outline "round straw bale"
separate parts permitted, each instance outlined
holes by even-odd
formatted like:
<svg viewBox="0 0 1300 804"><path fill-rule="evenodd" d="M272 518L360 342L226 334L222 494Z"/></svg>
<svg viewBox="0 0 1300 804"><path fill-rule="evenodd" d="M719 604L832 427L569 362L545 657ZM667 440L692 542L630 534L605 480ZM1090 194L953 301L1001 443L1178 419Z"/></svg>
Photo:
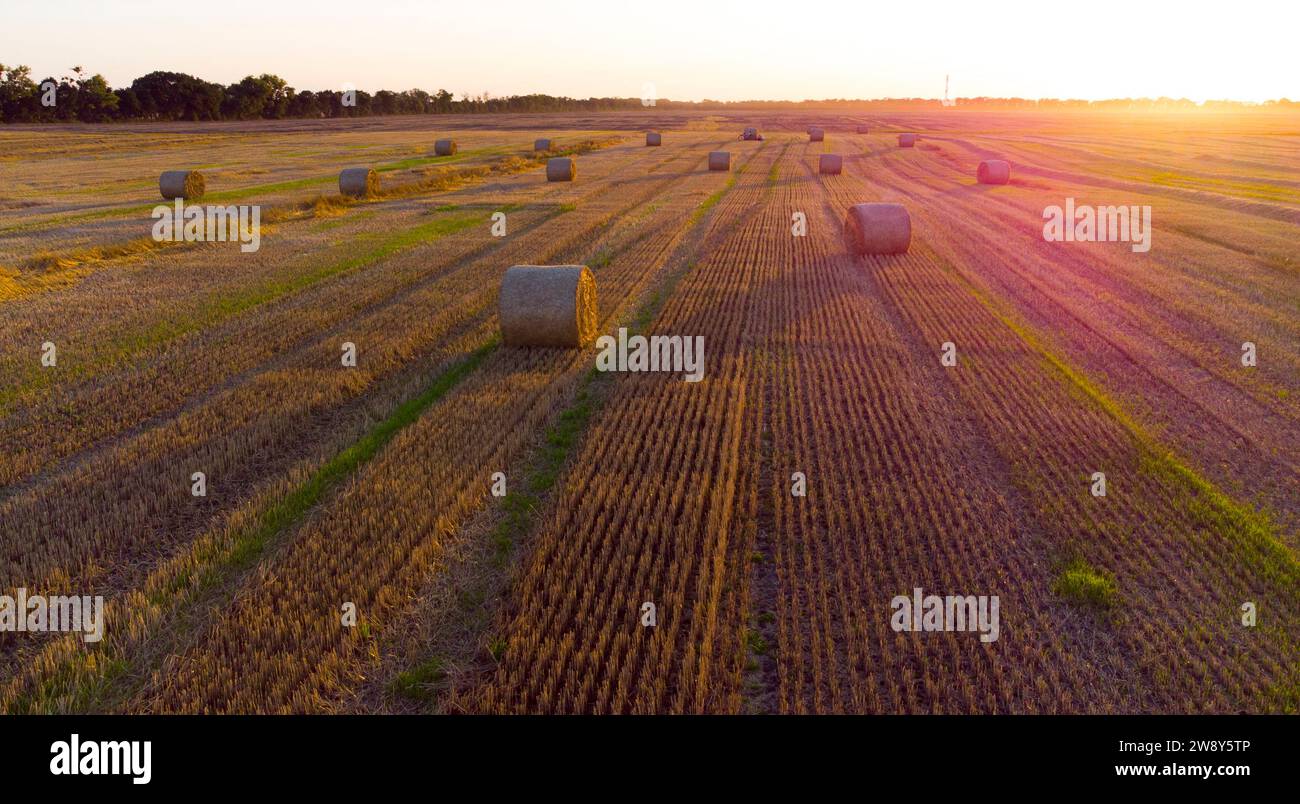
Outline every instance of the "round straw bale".
<svg viewBox="0 0 1300 804"><path fill-rule="evenodd" d="M662 140L660 133L651 131L646 133L646 146L661 146Z"/></svg>
<svg viewBox="0 0 1300 804"><path fill-rule="evenodd" d="M898 135L898 143L900 147L914 147L915 143L917 139L917 135L913 133L904 133Z"/></svg>
<svg viewBox="0 0 1300 804"><path fill-rule="evenodd" d="M869 134L869 127L866 125L858 125L856 128L856 133L861 134Z"/></svg>
<svg viewBox="0 0 1300 804"><path fill-rule="evenodd" d="M844 229L845 248L854 255L875 254L892 254L907 253L910 244L911 228L909 213L903 205L890 203L862 203L849 208Z"/></svg>
<svg viewBox="0 0 1300 804"><path fill-rule="evenodd" d="M572 181L576 176L576 163L574 159L566 157L556 157L548 160L546 170L546 177L548 182L563 181Z"/></svg>
<svg viewBox="0 0 1300 804"><path fill-rule="evenodd" d="M164 199L172 200L177 198L188 199L200 198L205 193L206 185L205 178L199 171L191 170L164 171L160 176L159 183L160 193Z"/></svg>
<svg viewBox="0 0 1300 804"><path fill-rule="evenodd" d="M341 194L356 197L364 197L376 194L379 190L380 182L378 175L372 168L346 168L339 174L339 190Z"/></svg>
<svg viewBox="0 0 1300 804"><path fill-rule="evenodd" d="M506 346L583 347L595 339L598 322L596 285L591 271L583 265L540 266L531 265L518 265L508 268L502 280L499 298L499 317L503 341Z"/></svg>
<svg viewBox="0 0 1300 804"><path fill-rule="evenodd" d="M730 153L723 151L715 151L708 154L708 168L712 171L730 171Z"/></svg>
<svg viewBox="0 0 1300 804"><path fill-rule="evenodd" d="M810 127L808 131L810 142L819 142L824 141L825 134L824 129L817 127Z"/></svg>
<svg viewBox="0 0 1300 804"><path fill-rule="evenodd" d="M842 173L842 156L838 154L822 154L819 158L819 173L837 175Z"/></svg>
<svg viewBox="0 0 1300 804"><path fill-rule="evenodd" d="M552 140L550 139L540 138L542 139L536 139L534 143L534 151L547 151L551 149L552 145Z"/></svg>
<svg viewBox="0 0 1300 804"><path fill-rule="evenodd" d="M435 154L438 156L448 156L453 155L457 152L458 148L456 141L449 139L440 139L435 142Z"/></svg>
<svg viewBox="0 0 1300 804"><path fill-rule="evenodd" d="M1008 162L1001 160L985 160L980 162L977 172L978 183L985 184L1008 184L1010 176L1010 166Z"/></svg>
<svg viewBox="0 0 1300 804"><path fill-rule="evenodd" d="M757 139L758 135L757 129L753 127L745 127L742 136L746 140L753 140Z"/></svg>

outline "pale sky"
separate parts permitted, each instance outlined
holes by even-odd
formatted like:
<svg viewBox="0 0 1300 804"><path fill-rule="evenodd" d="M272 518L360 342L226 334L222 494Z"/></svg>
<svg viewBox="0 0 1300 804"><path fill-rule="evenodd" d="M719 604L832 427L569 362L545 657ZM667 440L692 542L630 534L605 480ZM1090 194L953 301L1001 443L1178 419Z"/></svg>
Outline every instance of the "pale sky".
<svg viewBox="0 0 1300 804"><path fill-rule="evenodd" d="M74 64L104 74L114 88L155 69L174 70L228 85L249 74L275 73L297 89L337 89L347 82L365 91L413 88L469 93L639 97L648 82L660 98L699 100L943 97L945 74L951 74L952 96L1111 98L1157 96L1258 101L1283 97L1300 100L1300 4L1293 0L1215 2L1152 0L1007 0L988 2L952 0L834 1L768 0L352 0L0 0L0 63L31 65L34 78L67 73Z"/></svg>

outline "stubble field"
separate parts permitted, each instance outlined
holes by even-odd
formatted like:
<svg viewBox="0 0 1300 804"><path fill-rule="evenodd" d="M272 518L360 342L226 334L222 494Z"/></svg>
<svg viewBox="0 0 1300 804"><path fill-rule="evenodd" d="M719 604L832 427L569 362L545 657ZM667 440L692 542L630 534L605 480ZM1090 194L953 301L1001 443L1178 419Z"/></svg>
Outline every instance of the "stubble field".
<svg viewBox="0 0 1300 804"><path fill-rule="evenodd" d="M0 710L117 712L1300 712L1300 120L1279 115L998 113L956 110L939 113L496 115L348 122L8 128L0 134L0 593L103 595L105 636L0 632ZM705 376L594 371L597 350L509 349L498 338L497 289L511 264L587 264L598 282L600 330L704 337ZM202 168L211 204L262 204L261 248L246 254L234 243L157 244L150 238L160 170ZM1152 207L1151 246L1044 240L1045 208L1074 203ZM1000 633L895 631L892 599L924 594L998 596ZM840 240L847 208L870 200L905 204L913 221L909 253L853 258ZM358 164L379 170L384 192L360 202L337 197L337 171ZM579 166L573 183L548 183L531 141L546 135ZM988 157L1012 162L1009 185L978 185L975 166ZM821 153L844 156L842 175L818 174ZM731 151L731 171L707 170L711 150ZM434 139L457 138L456 156L433 156ZM757 125L765 141L737 142L742 126ZM356 345L356 367L340 365L341 344ZM920 133L916 148L898 148L898 132ZM663 147L645 147L646 128L663 132ZM825 125L825 142L809 142L808 124Z"/></svg>

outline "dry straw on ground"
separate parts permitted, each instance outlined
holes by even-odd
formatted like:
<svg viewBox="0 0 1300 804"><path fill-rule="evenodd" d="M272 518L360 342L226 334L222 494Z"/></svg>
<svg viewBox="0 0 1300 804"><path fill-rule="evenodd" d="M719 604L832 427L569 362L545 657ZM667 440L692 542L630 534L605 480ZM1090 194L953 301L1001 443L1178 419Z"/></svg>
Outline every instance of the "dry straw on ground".
<svg viewBox="0 0 1300 804"><path fill-rule="evenodd" d="M531 265L516 265L507 270L502 281L499 300L499 317L503 341L506 346L583 347L595 339L598 319L595 281L591 271L584 265L541 266Z"/></svg>
<svg viewBox="0 0 1300 804"><path fill-rule="evenodd" d="M730 171L730 153L722 151L709 152L708 161L708 168L712 171Z"/></svg>
<svg viewBox="0 0 1300 804"><path fill-rule="evenodd" d="M1003 160L985 160L980 162L977 172L977 181L982 184L1008 184L1010 176L1010 164Z"/></svg>
<svg viewBox="0 0 1300 804"><path fill-rule="evenodd" d="M106 591L104 642L89 647L75 634L30 635L7 650L0 710L166 712L620 712L960 713L1275 712L1291 702L1300 630L1300 585L1293 559L1297 529L1254 520L1253 499L1298 522L1293 466L1300 440L1300 299L1293 222L1269 216L1298 203L1290 153L1258 145L1298 130L1294 116L1270 114L1172 131L1166 116L1121 126L1074 111L1010 114L969 109L943 116L961 149L916 146L907 158L877 152L887 132L935 130L935 111L901 117L842 151L856 171L806 181L825 147L797 146L798 116L771 118L780 148L741 144L748 165L722 180L698 171L698 151L740 135L707 110L673 123L674 148L650 154L626 146L649 118L632 110L607 132L582 132L588 112L543 123L609 146L570 188L539 188L536 169L557 153L524 152L521 141L538 117L504 115L472 137L468 162L422 172L385 167L383 204L353 203L314 183L324 165L356 164L358 140L397 160L432 152L431 133L392 119L295 121L283 140L265 120L215 129L166 164L206 164L220 150L219 190L236 177L239 197L323 213L284 221L263 250L157 248L140 223L140 183L175 124L134 124L112 134L72 127L14 133L64 150L4 164L19 189L0 201L6 230L0 242L0 332L44 332L58 311L59 375L45 382L29 338L0 338L0 508L0 546L14 579L32 589ZM712 360L702 384L663 374L586 386L595 349L500 348L499 288L509 265L599 260L599 336L633 314L651 331L705 337ZM1128 244L1078 254L1033 237L990 236L1007 220L1031 221L1080 177L1123 188L1136 204L1170 197L1180 236L1147 254L1153 270L1135 270ZM894 634L887 603L916 584L940 594L971 589L1004 594L1002 639L986 645L974 634ZM864 200L925 204L917 254L850 258L841 243L848 207ZM1034 164L1062 179L970 191L970 162L990 158ZM1183 189L1134 180L1134 159L1189 183L1207 176L1206 155L1246 152L1226 180ZM844 483L834 494L790 495L789 455ZM1234 371L1237 355L1205 351L1248 337L1269 357L1256 370ZM508 470L521 506L483 504L488 471ZM486 243L485 213L512 208L508 258ZM1100 509L1079 467L1108 467L1114 492ZM1232 613L1245 600L1266 600L1264 629L1243 629ZM335 343L364 335L362 369L339 369ZM10 266L65 242L83 261ZM198 468L223 491L196 503L185 482ZM640 602L654 599L660 627L633 625ZM329 615L355 601L366 635ZM793 211L807 212L807 238L789 236ZM1119 609L1093 612L1096 582ZM1171 583L1179 594L1149 595L1151 577ZM949 340L961 347L958 365L938 360ZM94 217L68 207L80 190ZM647 495L647 478L679 481ZM934 415L960 409L960 427ZM466 544L475 566L456 571ZM870 422L862 435L835 422Z"/></svg>
<svg viewBox="0 0 1300 804"><path fill-rule="evenodd" d="M905 207L899 204L887 203L864 203L851 206L847 215L844 230L844 243L847 250L854 255L875 254L898 254L907 252L910 244L911 232L910 216Z"/></svg>
<svg viewBox="0 0 1300 804"><path fill-rule="evenodd" d="M378 175L372 168L346 168L339 174L339 190L342 195L358 197L364 197L376 194L379 190L380 184Z"/></svg>
<svg viewBox="0 0 1300 804"><path fill-rule="evenodd" d="M572 181L576 176L576 163L574 159L567 157L556 157L548 160L546 168L546 177L548 182L565 181Z"/></svg>
<svg viewBox="0 0 1300 804"><path fill-rule="evenodd" d="M203 174L195 170L164 171L160 176L159 183L160 192L163 198L170 200L178 198L189 199L195 199L200 197L205 193L206 183Z"/></svg>

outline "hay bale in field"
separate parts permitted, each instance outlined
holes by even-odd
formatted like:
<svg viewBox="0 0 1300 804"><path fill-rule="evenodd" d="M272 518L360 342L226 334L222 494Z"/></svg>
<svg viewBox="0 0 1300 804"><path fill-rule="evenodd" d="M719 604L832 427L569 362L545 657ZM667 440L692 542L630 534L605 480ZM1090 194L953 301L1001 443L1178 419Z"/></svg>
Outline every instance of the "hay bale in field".
<svg viewBox="0 0 1300 804"><path fill-rule="evenodd" d="M824 141L825 134L824 129L817 127L810 127L808 131L810 142L820 142Z"/></svg>
<svg viewBox="0 0 1300 804"><path fill-rule="evenodd" d="M556 157L548 160L546 170L546 177L548 182L563 181L572 181L576 176L576 163L574 159L566 157Z"/></svg>
<svg viewBox="0 0 1300 804"><path fill-rule="evenodd" d="M164 199L171 200L178 198L187 199L195 199L200 197L205 193L206 183L204 176L199 171L193 170L162 171L159 181L160 193Z"/></svg>
<svg viewBox="0 0 1300 804"><path fill-rule="evenodd" d="M457 152L458 148L456 141L449 139L440 139L435 142L435 154L438 156L448 156L453 155Z"/></svg>
<svg viewBox="0 0 1300 804"><path fill-rule="evenodd" d="M983 184L1008 184L1010 176L1010 164L1003 160L985 160L980 162L977 172L977 182Z"/></svg>
<svg viewBox="0 0 1300 804"><path fill-rule="evenodd" d="M552 147L552 139L541 138L534 141L534 151L549 151Z"/></svg>
<svg viewBox="0 0 1300 804"><path fill-rule="evenodd" d="M842 173L842 156L837 154L821 154L819 160L819 173L833 175L838 175Z"/></svg>
<svg viewBox="0 0 1300 804"><path fill-rule="evenodd" d="M506 346L529 346L579 348L595 340L598 322L596 285L591 271L583 265L540 266L533 265L517 265L509 268L503 277L499 299L499 317L503 341Z"/></svg>
<svg viewBox="0 0 1300 804"><path fill-rule="evenodd" d="M709 152L708 159L708 169L711 171L730 171L730 153L722 151Z"/></svg>
<svg viewBox="0 0 1300 804"><path fill-rule="evenodd" d="M755 127L745 127L741 136L741 139L747 141L754 141L761 140L762 138Z"/></svg>
<svg viewBox="0 0 1300 804"><path fill-rule="evenodd" d="M646 146L661 146L662 140L660 133L651 131L646 133Z"/></svg>
<svg viewBox="0 0 1300 804"><path fill-rule="evenodd" d="M844 241L846 249L853 255L876 254L897 254L906 253L910 245L911 230L910 215L902 205L890 203L865 203L852 206L847 215L844 230Z"/></svg>
<svg viewBox="0 0 1300 804"><path fill-rule="evenodd" d="M342 195L357 197L364 197L377 194L380 186L380 181L378 175L372 168L346 168L339 174L339 190Z"/></svg>
<svg viewBox="0 0 1300 804"><path fill-rule="evenodd" d="M856 133L861 134L869 134L869 127L866 125L858 125L856 128Z"/></svg>
<svg viewBox="0 0 1300 804"><path fill-rule="evenodd" d="M917 139L917 135L913 133L904 133L898 135L898 143L900 147L914 147Z"/></svg>

